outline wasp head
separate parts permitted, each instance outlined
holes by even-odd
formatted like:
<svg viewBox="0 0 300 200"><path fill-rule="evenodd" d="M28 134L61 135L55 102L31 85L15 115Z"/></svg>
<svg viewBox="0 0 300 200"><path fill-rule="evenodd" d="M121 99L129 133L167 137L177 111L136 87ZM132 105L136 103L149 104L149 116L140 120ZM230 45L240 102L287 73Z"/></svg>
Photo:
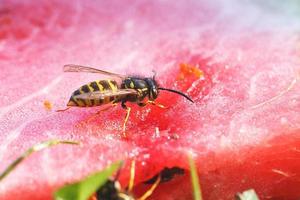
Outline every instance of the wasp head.
<svg viewBox="0 0 300 200"><path fill-rule="evenodd" d="M155 80L153 79L155 78L145 78L145 80L148 86L149 91L148 93L148 97L150 101L154 101L158 96L159 92L158 90L158 86Z"/></svg>

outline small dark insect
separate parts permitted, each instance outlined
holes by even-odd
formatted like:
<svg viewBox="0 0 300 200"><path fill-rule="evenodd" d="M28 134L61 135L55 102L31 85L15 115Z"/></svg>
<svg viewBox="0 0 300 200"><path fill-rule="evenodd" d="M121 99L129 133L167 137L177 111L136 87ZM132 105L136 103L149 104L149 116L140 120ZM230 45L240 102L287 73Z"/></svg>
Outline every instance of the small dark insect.
<svg viewBox="0 0 300 200"><path fill-rule="evenodd" d="M185 94L179 91L171 89L159 87L156 81L154 75L152 78L146 77L137 77L125 76L101 70L89 67L71 64L69 64L64 66L64 72L82 72L97 73L109 76L113 79L100 80L94 81L89 83L82 86L78 89L73 92L68 103L67 104L68 108L64 109L66 110L73 106L80 107L87 107L100 106L106 104L116 105L117 103L121 103L122 108L123 108L127 111L124 122L123 127L123 133L125 137L126 124L128 120L131 109L130 107L126 106L126 102L133 102L142 107L148 104L156 105L161 108L167 108L159 103L154 102L158 96L160 90L163 90L175 93L184 97L190 101L193 102L191 98ZM63 109L58 111L64 111Z"/></svg>
<svg viewBox="0 0 300 200"><path fill-rule="evenodd" d="M153 192L156 188L160 182L160 177L157 178L154 182L149 190L144 193L141 197L137 198L133 197L130 193L133 188L134 184L135 168L135 161L132 161L131 165L130 178L128 187L124 191L121 187L120 184L117 180L120 170L118 173L115 179L113 180L107 180L105 184L97 190L96 194L94 199L99 200L146 200Z"/></svg>
<svg viewBox="0 0 300 200"><path fill-rule="evenodd" d="M119 200L123 199L119 196L121 189L121 187L118 181L114 180L107 180L105 184L102 187L97 190L96 195L96 199L99 200Z"/></svg>
<svg viewBox="0 0 300 200"><path fill-rule="evenodd" d="M167 167L165 168L157 174L148 180L142 183L147 184L151 184L155 183L155 182L160 176L160 182L167 182L173 179L175 176L180 175L184 175L185 172L184 169L177 167L167 168Z"/></svg>

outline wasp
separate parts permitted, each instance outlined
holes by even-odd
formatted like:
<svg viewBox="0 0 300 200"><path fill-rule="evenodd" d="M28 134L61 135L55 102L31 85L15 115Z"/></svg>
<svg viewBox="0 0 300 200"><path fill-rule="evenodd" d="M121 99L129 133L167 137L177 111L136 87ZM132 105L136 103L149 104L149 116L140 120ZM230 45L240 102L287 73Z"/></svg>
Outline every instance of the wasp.
<svg viewBox="0 0 300 200"><path fill-rule="evenodd" d="M109 79L101 80L94 81L89 83L82 86L78 89L73 92L67 105L67 110L71 107L90 107L99 106L107 104L115 105L120 103L122 107L127 111L123 125L123 134L125 137L126 124L128 120L130 114L131 108L126 105L127 102L132 102L142 107L151 104L157 106L161 108L167 108L160 104L155 102L155 100L158 96L160 91L162 90L174 93L180 95L184 97L188 100L193 103L194 101L187 95L179 91L167 88L159 87L155 79L155 75L152 77L144 77L130 76L122 75L98 69L90 67L72 64L68 64L63 67L64 72L79 72L96 73L104 75L110 77Z"/></svg>
<svg viewBox="0 0 300 200"><path fill-rule="evenodd" d="M120 184L118 180L117 181L119 174L120 176L120 172L119 170L116 176L113 180L110 179L106 181L106 183L97 190L95 196L91 199L94 200L145 200L150 196L151 196L154 191L157 187L161 181L161 179L159 175L156 180L153 184L141 197L137 198L133 197L131 193L132 190L134 185L135 167L135 161L131 161L130 175L129 184L127 188L126 189L122 189Z"/></svg>

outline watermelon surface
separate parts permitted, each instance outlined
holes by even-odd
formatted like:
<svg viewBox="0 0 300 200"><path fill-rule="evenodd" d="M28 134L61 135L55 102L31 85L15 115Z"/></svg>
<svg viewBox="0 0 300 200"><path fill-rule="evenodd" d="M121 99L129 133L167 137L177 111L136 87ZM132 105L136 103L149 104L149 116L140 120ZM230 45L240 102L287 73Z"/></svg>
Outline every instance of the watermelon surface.
<svg viewBox="0 0 300 200"><path fill-rule="evenodd" d="M136 159L135 192L139 195L149 187L141 183L150 178L166 167L179 167L186 170L186 174L160 185L150 199L193 199L187 154L192 153L196 162L205 200L222 199L233 199L235 193L251 188L255 189L261 199L283 199L292 200L300 198L300 102L299 88L300 64L299 18L300 6L298 1L260 1L242 2L237 0L193 1L127 1L36 1L0 0L0 172L24 151L39 142L51 139L63 139L81 141L81 147L62 145L36 153L26 160L14 171L0 183L0 199L52 199L53 192L62 185L78 180L95 171L100 169L117 160L125 160L120 179L124 186L128 183L130 160ZM73 108L64 112L54 112L64 108L72 92L82 85L91 81L108 78L97 74L75 73L62 73L62 66L69 63L80 64L127 75L153 76L153 70L157 73L156 78L161 86L183 91L194 99L194 104L175 94L161 91L157 101L171 108L166 109L150 106L142 108L129 103L133 110L127 127L127 139L122 138L122 127L125 111L118 106L93 117L101 108Z"/></svg>

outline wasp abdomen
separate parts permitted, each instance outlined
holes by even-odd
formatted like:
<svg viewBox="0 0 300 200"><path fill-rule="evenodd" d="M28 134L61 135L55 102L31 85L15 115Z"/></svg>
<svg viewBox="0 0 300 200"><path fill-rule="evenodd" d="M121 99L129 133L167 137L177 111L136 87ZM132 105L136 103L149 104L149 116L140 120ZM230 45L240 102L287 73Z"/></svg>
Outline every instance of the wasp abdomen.
<svg viewBox="0 0 300 200"><path fill-rule="evenodd" d="M118 86L115 80L101 80L97 81L94 81L82 86L78 89L73 92L67 105L68 106L87 107L100 106L100 105L109 103L114 101L116 99L108 96L102 99L94 98L82 99L78 97L79 95L87 93L96 92L101 92L106 93L104 92L112 91L113 92L118 90Z"/></svg>

